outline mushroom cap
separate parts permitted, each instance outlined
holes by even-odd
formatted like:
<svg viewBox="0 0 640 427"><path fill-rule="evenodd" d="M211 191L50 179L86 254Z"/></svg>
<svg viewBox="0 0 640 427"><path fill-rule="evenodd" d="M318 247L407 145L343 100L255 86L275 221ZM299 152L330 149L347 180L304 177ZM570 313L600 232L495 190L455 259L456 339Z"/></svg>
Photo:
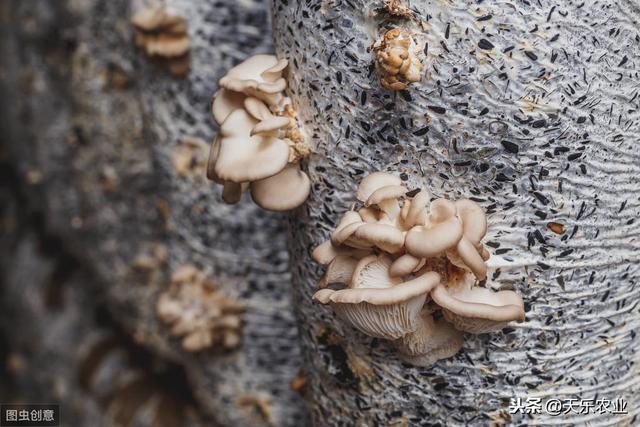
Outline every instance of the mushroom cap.
<svg viewBox="0 0 640 427"><path fill-rule="evenodd" d="M162 24L163 26L168 17L166 10L162 5L157 7L150 7L141 9L135 13L131 19L131 23L139 30L146 31L152 31L159 28ZM176 16L172 17L175 22L176 18L180 20L180 18ZM169 24L173 24L173 22L169 22Z"/></svg>
<svg viewBox="0 0 640 427"><path fill-rule="evenodd" d="M393 277L401 277L410 274L416 270L426 260L419 258L415 257L410 254L404 254L395 260L390 267L390 275Z"/></svg>
<svg viewBox="0 0 640 427"><path fill-rule="evenodd" d="M455 246L462 236L462 224L456 217L452 217L445 221L428 228L424 226L417 226L412 228L407 234L405 240L405 247L407 252L416 257L421 258L425 258L437 256L446 250Z"/></svg>
<svg viewBox="0 0 640 427"><path fill-rule="evenodd" d="M409 206L407 214L404 220L406 227L410 228L416 225L424 225L426 222L426 213L429 206L430 198L430 193L426 190L423 189L413 197Z"/></svg>
<svg viewBox="0 0 640 427"><path fill-rule="evenodd" d="M400 338L394 343L400 354L400 358L407 363L415 366L426 367L430 366L439 360L451 357L457 353L462 347L464 342L464 333L455 329L451 324L443 320L434 321L431 313L427 310L423 309L421 314L422 320L418 329Z"/></svg>
<svg viewBox="0 0 640 427"><path fill-rule="evenodd" d="M391 225L376 223L365 223L355 229L355 237L359 239L367 242L389 253L395 253L401 250L404 244L404 235L402 231Z"/></svg>
<svg viewBox="0 0 640 427"><path fill-rule="evenodd" d="M291 119L288 117L274 115L264 103L263 101L253 97L248 97L244 99L244 107L250 115L260 122L254 126L251 131L251 135L271 132L291 126Z"/></svg>
<svg viewBox="0 0 640 427"><path fill-rule="evenodd" d="M456 249L457 254L464 265L463 266L459 265L447 255L452 263L460 267L465 267L472 271L478 280L483 280L486 278L487 266L481 254L465 235L463 236L457 244Z"/></svg>
<svg viewBox="0 0 640 427"><path fill-rule="evenodd" d="M297 165L289 164L281 171L275 175L267 178L251 182L250 187L251 195L255 203L265 209L273 211L284 211L296 208L304 203L308 197L310 192L310 181L307 175L299 169Z"/></svg>
<svg viewBox="0 0 640 427"><path fill-rule="evenodd" d="M494 331L501 328L510 321L522 322L525 317L523 300L518 294L512 291L506 291L494 292L485 288L475 287L459 289L448 287L440 284L431 291L431 297L442 309L445 318L460 330L476 334Z"/></svg>
<svg viewBox="0 0 640 427"><path fill-rule="evenodd" d="M218 136L220 145L215 162L214 173L218 178L226 181L241 182L255 181L270 177L282 171L288 163L289 153L289 146L285 141L271 136L250 135L251 130L258 122L243 109L237 109L228 116L222 125Z"/></svg>
<svg viewBox="0 0 640 427"><path fill-rule="evenodd" d="M364 207L360 209L359 208L358 213L363 221L367 223L375 223L381 220L381 212L374 208L368 207Z"/></svg>
<svg viewBox="0 0 640 427"><path fill-rule="evenodd" d="M358 187L357 192L357 199L362 202L366 202L373 192L380 188L387 186L399 186L402 184L402 180L398 177L385 172L374 172L363 178Z"/></svg>
<svg viewBox="0 0 640 427"><path fill-rule="evenodd" d="M369 249L373 247L373 245L367 241L357 238L354 234L359 227L365 224L358 213L354 211L347 211L343 216L335 231L332 233L331 240L334 245L338 246L343 244L350 247L360 249Z"/></svg>
<svg viewBox="0 0 640 427"><path fill-rule="evenodd" d="M330 240L327 240L315 248L312 253L312 259L316 262L322 265L328 265L339 253L336 247L332 244Z"/></svg>
<svg viewBox="0 0 640 427"><path fill-rule="evenodd" d="M487 232L487 221L485 213L481 207L474 201L467 199L463 199L455 202L457 213L463 224L464 236L471 241L474 245L478 245Z"/></svg>
<svg viewBox="0 0 640 427"><path fill-rule="evenodd" d="M212 105L212 115L217 124L220 125L224 122L231 112L237 109L243 108L246 95L224 89L219 89L214 95Z"/></svg>
<svg viewBox="0 0 640 427"><path fill-rule="evenodd" d="M317 247L316 247L312 253L312 258L318 263L324 265L330 264L337 255L347 255L359 259L369 254L369 251L334 246L330 240L327 240Z"/></svg>
<svg viewBox="0 0 640 427"><path fill-rule="evenodd" d="M384 201L393 199L397 199L405 195L407 191L406 187L399 185L387 185L379 188L370 194L365 203L365 206L378 205Z"/></svg>
<svg viewBox="0 0 640 427"><path fill-rule="evenodd" d="M347 255L337 255L328 266L325 273L317 285L320 290L328 285L334 283L349 284L358 265L359 261L358 259Z"/></svg>
<svg viewBox="0 0 640 427"><path fill-rule="evenodd" d="M433 201L430 206L429 217L429 222L433 224L437 224L442 223L456 215L456 207L455 203L446 199L441 198Z"/></svg>
<svg viewBox="0 0 640 427"><path fill-rule="evenodd" d="M377 205L379 209L383 211L392 222L396 223L401 212L398 203L398 198L402 197L407 191L405 187L400 185L389 185L377 189L370 195L365 203L365 206Z"/></svg>
<svg viewBox="0 0 640 427"><path fill-rule="evenodd" d="M417 329L420 324L420 311L426 299L427 294L440 280L440 276L434 272L430 272L409 281L387 288L368 288L344 289L336 291L329 289L322 289L313 296L314 300L324 304L330 304L338 316L345 321L369 336L387 339L397 339Z"/></svg>
<svg viewBox="0 0 640 427"><path fill-rule="evenodd" d="M227 73L219 82L220 86L226 89L244 93L247 95L256 97L272 104L276 99L278 94L286 88L286 81L281 76L284 69L287 65L287 60L278 60L274 55L254 55L231 69Z"/></svg>
<svg viewBox="0 0 640 427"><path fill-rule="evenodd" d="M182 56L189 52L190 48L190 41L188 37L168 34L147 35L139 34L139 43L143 45L146 54L150 56L159 56L169 58L173 58Z"/></svg>

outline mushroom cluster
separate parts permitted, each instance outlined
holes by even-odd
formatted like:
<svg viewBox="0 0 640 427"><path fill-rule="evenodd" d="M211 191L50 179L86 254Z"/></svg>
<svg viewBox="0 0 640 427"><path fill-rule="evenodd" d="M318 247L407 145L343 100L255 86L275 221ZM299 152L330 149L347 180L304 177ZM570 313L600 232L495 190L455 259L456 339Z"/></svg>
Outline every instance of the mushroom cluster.
<svg viewBox="0 0 640 427"><path fill-rule="evenodd" d="M212 280L200 270L192 265L183 265L172 274L170 288L158 298L156 310L161 320L171 326L171 334L182 337L182 346L186 351L196 352L217 344L225 349L231 349L239 346L241 331L241 320L240 315L244 309L243 305L224 296L215 286Z"/></svg>
<svg viewBox="0 0 640 427"><path fill-rule="evenodd" d="M179 76L187 74L190 68L190 42L185 21L180 17L169 14L163 5L140 9L131 19L135 30L135 44L149 57L166 66L172 74Z"/></svg>
<svg viewBox="0 0 640 427"><path fill-rule="evenodd" d="M423 65L419 57L421 50L411 34L407 30L400 28L394 28L385 32L383 36L373 44L373 51L375 55L374 64L380 79L380 82L385 88L395 90L402 90L407 88L409 84L420 81L422 76Z"/></svg>
<svg viewBox="0 0 640 427"><path fill-rule="evenodd" d="M238 202L243 191L248 188L255 203L267 210L280 211L289 210L299 206L307 199L310 189L309 177L299 169L299 161L310 153L299 126L289 98L283 95L287 85L283 73L288 64L287 60L278 60L274 55L255 55L230 70L219 82L220 88L214 95L212 106L212 116L221 128L211 147L207 171L207 178L223 185L223 200L230 204Z"/></svg>
<svg viewBox="0 0 640 427"><path fill-rule="evenodd" d="M346 211L329 240L317 247L313 253L314 260L328 267L318 283L318 290L313 297L316 302L330 305L340 318L367 335L393 341L404 361L419 366L428 366L438 360L452 356L463 346L463 332L478 334L494 331L515 320L524 321L524 306L521 297L513 291L495 292L475 284L486 278L487 269L485 261L491 256L481 242L487 231L486 217L481 207L471 200L465 199L454 202L443 198L432 200L428 190L407 190L400 178L387 173L375 172L364 178L358 187L357 199L364 204L359 210Z"/></svg>
<svg viewBox="0 0 640 427"><path fill-rule="evenodd" d="M414 16L414 12L408 7L404 4L402 0L385 0L384 5L384 9L391 15L403 18L411 18Z"/></svg>

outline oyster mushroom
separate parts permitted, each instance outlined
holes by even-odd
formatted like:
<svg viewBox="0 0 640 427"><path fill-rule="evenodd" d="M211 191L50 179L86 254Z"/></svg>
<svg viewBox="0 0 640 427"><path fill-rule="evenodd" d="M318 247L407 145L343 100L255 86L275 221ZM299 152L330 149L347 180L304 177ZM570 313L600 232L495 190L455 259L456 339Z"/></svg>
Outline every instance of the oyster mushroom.
<svg viewBox="0 0 640 427"><path fill-rule="evenodd" d="M135 43L148 57L157 59L166 65L171 73L178 75L185 75L190 69L190 42L185 22L181 17L168 14L164 6L157 7L145 8L135 13L131 20L135 30Z"/></svg>
<svg viewBox="0 0 640 427"><path fill-rule="evenodd" d="M239 343L242 322L240 316L244 309L244 305L239 302L225 296L216 286L212 279L194 266L190 265L183 265L172 274L170 288L159 296L156 305L156 311L161 320L169 326L171 334L182 338L182 347L188 351L195 352L218 344L225 348L235 348Z"/></svg>
<svg viewBox="0 0 640 427"><path fill-rule="evenodd" d="M215 94L212 104L212 116L220 126L220 133L212 145L206 177L224 185L223 200L228 203L238 202L243 190L249 187L254 201L260 206L269 210L280 211L292 209L303 204L310 192L309 177L296 166L300 159L309 154L309 149L304 142L303 133L296 125L296 120L289 99L285 98L282 91L286 88L286 82L281 76L287 65L287 60L278 60L274 55L255 55L230 70L219 82L221 87Z"/></svg>
<svg viewBox="0 0 640 427"><path fill-rule="evenodd" d="M455 248L447 251L447 257L456 266L469 269L479 280L483 280L486 276L487 268L485 262L489 257L489 253L480 243L481 239L485 236L487 229L487 222L485 213L477 203L467 199L463 199L455 202L456 211L459 219L461 220L463 229L463 236L457 244Z"/></svg>
<svg viewBox="0 0 640 427"><path fill-rule="evenodd" d="M374 192L379 189L386 186L398 186L402 185L402 180L397 176L384 172L374 172L363 178L358 187L356 196L359 201L365 203Z"/></svg>
<svg viewBox="0 0 640 427"><path fill-rule="evenodd" d="M417 258L409 254L404 254L398 258L394 261L390 267L390 275L393 277L400 277L405 276L412 273L416 271L423 266L425 262L425 258Z"/></svg>
<svg viewBox="0 0 640 427"><path fill-rule="evenodd" d="M421 190L411 199L411 203L407 204L408 207L406 215L403 219L406 228L411 228L417 225L425 225L427 216L427 211L429 207L430 197L430 193L426 190Z"/></svg>
<svg viewBox="0 0 640 427"><path fill-rule="evenodd" d="M320 264L327 265L331 263L336 256L341 255L345 255L352 256L359 259L370 253L368 251L342 247L335 247L329 239L315 248L311 255L313 259Z"/></svg>
<svg viewBox="0 0 640 427"><path fill-rule="evenodd" d="M400 208L398 203L398 199L403 196L408 191L403 185L388 185L377 189L370 194L365 203L365 208L374 205L378 205L379 209L385 212L387 216L391 221L395 221L399 216L400 212Z"/></svg>
<svg viewBox="0 0 640 427"><path fill-rule="evenodd" d="M220 89L214 94L211 106L211 112L214 119L217 124L220 125L224 122L230 113L236 110L244 107L244 100L248 97L242 93Z"/></svg>
<svg viewBox="0 0 640 427"><path fill-rule="evenodd" d="M286 87L286 80L281 76L288 64L287 60L279 60L273 55L254 55L231 69L227 73L220 81L219 84L223 89L242 93L248 96L257 98L265 102L270 106L275 106L283 97L282 92Z"/></svg>
<svg viewBox="0 0 640 427"><path fill-rule="evenodd" d="M219 139L219 145L212 174L224 181L232 181L238 183L260 180L274 175L283 170L288 163L289 147L285 141L268 135L257 135L251 136L251 131L258 122L243 109L239 109L230 113L220 128Z"/></svg>
<svg viewBox="0 0 640 427"><path fill-rule="evenodd" d="M296 208L302 204L308 197L310 190L310 181L307 175L303 172L295 165L289 164L281 171L275 175L264 179L251 182L250 189L252 198L257 205L265 209L276 211L284 211Z"/></svg>
<svg viewBox="0 0 640 427"><path fill-rule="evenodd" d="M440 282L440 276L434 272L428 272L402 283L398 283L397 279L390 277L388 271L391 261L388 257L383 255L366 257L360 261L349 288L339 290L323 289L315 293L314 300L324 304L330 304L338 316L368 336L394 340L418 329L421 320L420 311L430 290Z"/></svg>
<svg viewBox="0 0 640 427"><path fill-rule="evenodd" d="M275 116L263 102L256 98L251 97L247 97L243 103L245 110L260 122L250 130L252 136L256 134L272 132L288 127L292 126L290 117Z"/></svg>
<svg viewBox="0 0 640 427"><path fill-rule="evenodd" d="M355 236L355 233L359 227L365 224L359 214L354 211L347 211L343 216L335 230L331 236L331 242L336 246L344 245L359 249L368 249L373 247L373 244L365 240L359 238Z"/></svg>
<svg viewBox="0 0 640 427"><path fill-rule="evenodd" d="M421 321L419 327L416 331L409 333L394 342L402 360L414 366L426 367L430 366L439 360L448 358L453 356L462 348L464 341L464 336L463 332L457 330L449 323L443 320L435 321L429 309L423 308L421 315Z"/></svg>
<svg viewBox="0 0 640 427"><path fill-rule="evenodd" d="M358 239L381 249L386 252L393 254L401 250L404 244L404 236L401 230L392 225L380 223L366 223L359 225L355 231L354 236Z"/></svg>
<svg viewBox="0 0 640 427"><path fill-rule="evenodd" d="M490 332L500 329L511 321L521 322L525 319L524 305L521 297L513 291L506 291L494 292L486 288L463 286L447 286L440 284L431 291L431 299L442 308L445 319L453 324L456 329L467 332L477 334Z"/></svg>
<svg viewBox="0 0 640 427"><path fill-rule="evenodd" d="M454 203L445 199L438 199L430 204L430 210L427 223L423 226L415 226L408 231L405 240L405 245L407 253L419 258L435 257L445 252L446 250L456 246L462 235L463 230L461 222L455 215L456 212Z"/></svg>

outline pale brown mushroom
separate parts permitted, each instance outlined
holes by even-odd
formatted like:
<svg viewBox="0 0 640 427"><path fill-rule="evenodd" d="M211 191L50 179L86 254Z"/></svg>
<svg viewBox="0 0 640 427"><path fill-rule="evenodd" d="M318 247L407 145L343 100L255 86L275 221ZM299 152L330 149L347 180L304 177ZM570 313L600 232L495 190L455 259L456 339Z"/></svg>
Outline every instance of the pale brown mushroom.
<svg viewBox="0 0 640 427"><path fill-rule="evenodd" d="M402 28L394 28L387 31L373 46L373 51L375 55L374 64L379 76L381 85L386 88L394 90L402 90L407 88L409 84L420 81L422 74L423 65L419 57L421 49L417 46L412 35L406 30Z"/></svg>
<svg viewBox="0 0 640 427"><path fill-rule="evenodd" d="M264 103L263 101L253 97L247 97L244 101L244 107L249 114L257 120L259 121L251 130L251 135L262 133L268 133L292 126L291 120L289 117L279 116L275 116Z"/></svg>
<svg viewBox="0 0 640 427"><path fill-rule="evenodd" d="M506 291L494 292L486 288L463 286L447 286L440 284L431 291L432 300L441 307L445 318L458 329L467 332L477 334L494 331L503 327L510 321L522 322L525 318L524 305L521 297L513 291Z"/></svg>
<svg viewBox="0 0 640 427"><path fill-rule="evenodd" d="M416 271L423 266L425 262L425 258L419 258L415 257L410 254L404 254L395 260L390 267L390 275L393 277L400 277L405 276L411 273Z"/></svg>
<svg viewBox="0 0 640 427"><path fill-rule="evenodd" d="M334 260L336 256L341 255L349 256L360 259L371 253L367 250L363 250L334 245L330 240L327 240L317 247L316 247L312 253L312 258L321 265L328 265Z"/></svg>
<svg viewBox="0 0 640 427"><path fill-rule="evenodd" d="M405 226L408 228L418 225L425 225L430 199L430 193L426 190L420 190L412 199L408 207L407 213L404 219Z"/></svg>
<svg viewBox="0 0 640 427"><path fill-rule="evenodd" d="M365 208L376 204L380 210L384 211L389 219L392 221L396 221L400 213L400 208L398 203L398 199L403 196L408 191L403 185L387 185L377 189L370 194L365 203Z"/></svg>
<svg viewBox="0 0 640 427"><path fill-rule="evenodd" d="M424 258L437 256L456 245L462 236L462 224L456 217L452 217L443 222L430 227L428 226L417 226L412 228L407 234L405 240L405 247L407 252L416 257L420 258Z"/></svg>
<svg viewBox="0 0 640 427"><path fill-rule="evenodd" d="M354 234L356 238L367 243L377 247L389 253L395 253L401 250L404 244L404 236L401 230L391 225L379 223L365 223L357 227Z"/></svg>
<svg viewBox="0 0 640 427"><path fill-rule="evenodd" d="M185 75L190 69L190 42L185 22L181 17L168 14L164 5L154 7L141 9L133 16L131 21L136 31L135 38L136 45L143 50L148 57L156 59L166 65L171 73L175 75Z"/></svg>
<svg viewBox="0 0 640 427"><path fill-rule="evenodd" d="M271 106L276 105L282 98L282 92L286 87L286 82L282 75L283 70L287 67L287 60L278 60L274 55L254 55L231 69L227 73L219 82L220 86L228 90L244 93L248 96L255 97L264 101Z"/></svg>
<svg viewBox="0 0 640 427"><path fill-rule="evenodd" d="M456 213L462 222L463 230L463 236L460 240L455 249L447 250L447 257L454 265L471 270L479 280L485 280L487 269L485 262L490 256L489 252L480 243L487 230L487 223L485 214L481 207L476 203L468 199L464 199L455 202Z"/></svg>
<svg viewBox="0 0 640 427"><path fill-rule="evenodd" d="M474 245L478 245L487 232L487 223L486 216L482 208L474 201L467 199L463 199L455 202L457 213L463 224L463 231L466 238L470 240Z"/></svg>
<svg viewBox="0 0 640 427"><path fill-rule="evenodd" d="M219 89L214 95L211 109L212 115L217 124L220 125L224 122L231 112L244 107L244 101L247 97L242 93L231 91L224 89Z"/></svg>
<svg viewBox="0 0 640 427"><path fill-rule="evenodd" d="M365 249L372 248L373 244L365 240L360 239L355 236L356 229L365 224L359 214L354 211L347 211L343 216L336 229L331 236L332 243L336 246L344 245L359 249Z"/></svg>
<svg viewBox="0 0 640 427"><path fill-rule="evenodd" d="M357 192L357 199L362 202L365 203L372 193L381 188L387 186L398 186L402 185L402 180L397 176L384 172L374 172L363 178L358 187Z"/></svg>
<svg viewBox="0 0 640 427"><path fill-rule="evenodd" d="M212 174L224 181L232 181L238 183L254 181L270 177L282 171L288 163L289 147L285 141L271 136L256 135L250 136L251 130L258 122L243 109L237 109L228 116L220 128L219 137L219 146Z"/></svg>
<svg viewBox="0 0 640 427"><path fill-rule="evenodd" d="M310 190L310 181L308 177L304 172L300 171L297 165L289 164L281 171L275 175L267 178L251 182L250 189L252 198L257 205L265 209L275 211L284 211L296 208L302 204L308 198Z"/></svg>

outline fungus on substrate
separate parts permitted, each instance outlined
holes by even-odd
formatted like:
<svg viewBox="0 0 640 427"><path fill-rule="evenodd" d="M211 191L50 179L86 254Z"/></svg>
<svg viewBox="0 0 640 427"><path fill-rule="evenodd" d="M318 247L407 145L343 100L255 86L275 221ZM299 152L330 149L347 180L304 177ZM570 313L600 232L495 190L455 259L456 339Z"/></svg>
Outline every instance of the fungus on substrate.
<svg viewBox="0 0 640 427"><path fill-rule="evenodd" d="M217 345L225 349L231 349L236 347L240 344L241 328L242 323L240 316L244 310L244 306L238 302L224 296L216 287L212 280L193 265L183 265L172 274L170 288L159 297L157 301L156 310L161 320L171 326L171 334L182 337L182 345L185 350L195 352Z"/></svg>
<svg viewBox="0 0 640 427"><path fill-rule="evenodd" d="M374 60L374 64L381 83L385 88L395 90L402 90L407 88L409 84L417 82L421 80L422 76L423 65L419 57L422 50L409 31L401 28L394 28L389 30L378 40L373 44Z"/></svg>
<svg viewBox="0 0 640 427"><path fill-rule="evenodd" d="M167 12L164 5L140 9L131 19L135 30L135 44L149 57L166 66L172 74L179 76L187 74L190 68L190 42L185 22L181 17L172 15Z"/></svg>
<svg viewBox="0 0 640 427"><path fill-rule="evenodd" d="M255 55L234 67L219 81L220 88L214 95L212 106L212 116L221 129L212 144L207 170L207 178L223 185L223 201L233 204L239 201L242 192L249 188L254 202L265 209L276 211L290 210L301 205L307 199L310 189L309 177L299 169L299 161L310 153L291 105L291 100L284 95L287 84L282 75L287 65L287 60L278 60L274 55Z"/></svg>
<svg viewBox="0 0 640 427"><path fill-rule="evenodd" d="M524 321L523 301L514 291L495 292L475 285L476 280L483 280L486 275L486 264L489 254L481 242L487 230L486 217L481 207L472 201L464 199L455 202L442 198L431 201L430 193L425 189L409 192L398 177L387 173L375 172L364 178L357 191L357 199L364 204L362 208L345 212L330 239L313 250L313 259L327 267L314 296L314 301L330 305L342 320L369 336L392 340L403 361L419 366L427 366L440 359L451 357L462 347L464 332L481 333L493 331L514 320Z"/></svg>
<svg viewBox="0 0 640 427"><path fill-rule="evenodd" d="M391 15L403 18L411 18L414 16L414 12L410 8L403 4L403 0L385 0L384 10Z"/></svg>

